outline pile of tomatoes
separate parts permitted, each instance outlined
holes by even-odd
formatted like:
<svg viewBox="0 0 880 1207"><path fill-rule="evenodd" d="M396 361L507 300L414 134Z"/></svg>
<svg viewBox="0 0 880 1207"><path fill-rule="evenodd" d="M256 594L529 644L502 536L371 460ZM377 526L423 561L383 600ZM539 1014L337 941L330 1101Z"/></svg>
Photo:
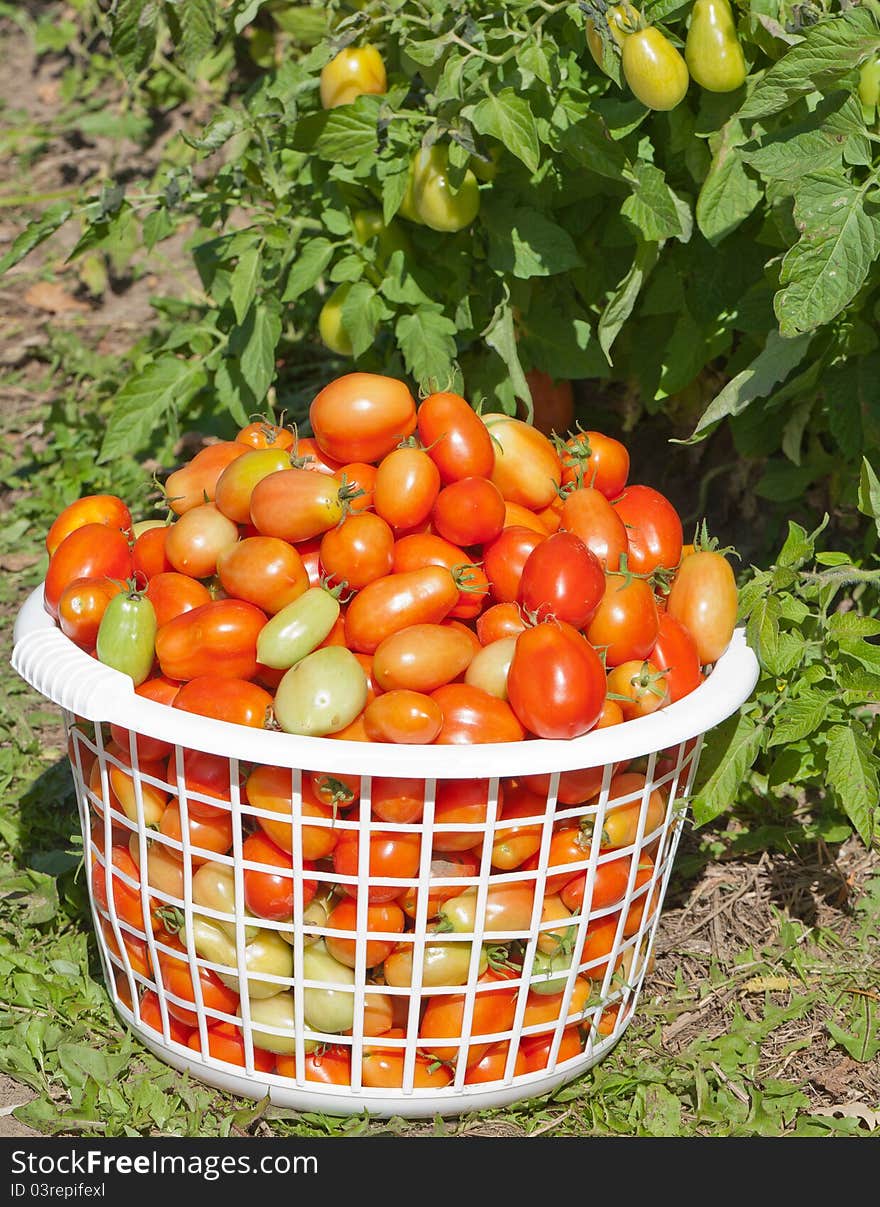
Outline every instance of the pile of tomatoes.
<svg viewBox="0 0 880 1207"><path fill-rule="evenodd" d="M670 501L648 485L628 484L629 457L622 443L592 430L553 440L522 420L499 414L478 415L458 394L434 393L417 405L403 381L356 372L327 384L311 405L312 438L258 421L230 440L209 445L168 476L164 489L173 520L134 524L122 499L94 495L67 506L49 531L45 606L71 640L132 678L139 692L181 709L248 726L272 725L293 734L373 742L447 744L571 737L647 714L692 692L729 643L736 617L736 585L728 560L718 551L683 548L682 523Z"/></svg>
<svg viewBox="0 0 880 1207"><path fill-rule="evenodd" d="M417 405L404 382L355 372L330 383L312 402L308 439L267 421L249 424L235 439L208 445L165 480L171 522L134 522L122 499L96 495L66 507L49 531L45 606L73 642L132 678L138 694L172 708L242 725L365 743L452 744L571 738L646 715L694 691L730 641L736 613L736 581L721 552L683 547L681 522L670 502L652 487L628 484L629 458L623 444L594 430L553 438L506 414L477 414L458 394L434 393ZM331 741L324 773L242 763L105 724L98 735L77 721L70 748L91 809L91 887L124 994L139 986L138 1017L164 1035L228 1063L294 1076L297 1032L308 1029L306 1079L350 1082L355 1033L363 1086L401 1086L404 1038L417 1027L416 1086L447 1086L461 1056L468 1084L537 1071L581 1053L589 1029L608 1034L621 1004L595 992L637 955L659 897L671 802L637 764L564 772L551 792L551 775L437 781L428 825L424 779L373 776L364 801L360 777L334 772ZM460 1052L467 986L477 981L469 1038ZM501 1036L512 1029L522 991L527 995L516 1050ZM305 978L304 1018L295 1018L294 976ZM294 922L305 927L301 967L294 968ZM366 978L363 1015L355 1019L355 977ZM428 930L416 971L416 925ZM235 863L243 865L243 901L236 894ZM424 883L422 854L430 844L430 880ZM559 1019L571 973L574 979L565 1019ZM522 984L525 952L532 954L527 987ZM550 861L539 867L548 827Z"/></svg>

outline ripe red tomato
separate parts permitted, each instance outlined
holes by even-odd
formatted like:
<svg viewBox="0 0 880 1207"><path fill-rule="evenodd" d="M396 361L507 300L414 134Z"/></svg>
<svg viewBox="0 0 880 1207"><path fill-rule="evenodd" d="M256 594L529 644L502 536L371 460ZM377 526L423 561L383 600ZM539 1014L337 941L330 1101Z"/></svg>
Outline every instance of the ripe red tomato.
<svg viewBox="0 0 880 1207"><path fill-rule="evenodd" d="M377 514L396 530L409 529L422 523L430 515L441 486L440 474L434 462L424 449L408 446L393 449L381 460L376 472L373 505Z"/></svg>
<svg viewBox="0 0 880 1207"><path fill-rule="evenodd" d="M174 698L173 707L189 712L236 724L258 728L265 727L274 698L257 684L242 679L209 674L196 677L183 684Z"/></svg>
<svg viewBox="0 0 880 1207"><path fill-rule="evenodd" d="M159 952L159 966L162 984L165 990L169 1013L185 1025L194 1028L198 1028L198 1017L194 1010L173 1000L170 994L194 1007L198 1001L189 963L182 951L179 958L165 952ZM205 1009L234 1016L239 1003L239 995L223 983L215 972L200 965L197 972L202 1002Z"/></svg>
<svg viewBox="0 0 880 1207"><path fill-rule="evenodd" d="M309 586L309 579L299 552L286 541L270 536L252 536L241 540L220 554L217 560L217 571L222 586L226 594L253 604L272 616L306 592Z"/></svg>
<svg viewBox="0 0 880 1207"><path fill-rule="evenodd" d="M292 922L295 903L292 855L280 848L263 832L257 831L247 837L242 847L242 857L248 863L263 865L259 868L246 867L243 874L245 903L250 911L260 917L274 921ZM317 881L304 876L302 881L303 907L307 906L314 896L317 889ZM315 864L308 860L302 860L305 871L314 871Z"/></svg>
<svg viewBox="0 0 880 1207"><path fill-rule="evenodd" d="M266 614L252 604L236 599L223 599L212 601L176 617L160 627L156 634L156 655L163 674L172 679L183 681L210 674L239 679L252 679L257 669L256 645L258 634L267 621Z"/></svg>
<svg viewBox="0 0 880 1207"><path fill-rule="evenodd" d="M492 606L476 619L477 635L481 644L485 646L507 637L516 636L528 626L517 603L511 602L504 602Z"/></svg>
<svg viewBox="0 0 880 1207"><path fill-rule="evenodd" d="M50 559L65 538L78 529L88 524L99 524L115 530L119 530L127 536L131 533L132 519L129 509L123 501L116 496L107 494L85 496L70 504L61 511L51 525L47 534L45 543Z"/></svg>
<svg viewBox="0 0 880 1207"><path fill-rule="evenodd" d="M112 896L117 917L138 931L144 932L144 918L140 887L140 873L126 846L113 846L111 858L112 868L117 870L110 873L112 884ZM101 912L109 916L109 903L107 887L108 872L107 866L94 858L92 866L92 893L96 904ZM134 887L126 882L118 872L134 882Z"/></svg>
<svg viewBox="0 0 880 1207"><path fill-rule="evenodd" d="M580 486L592 487L599 491L609 500L616 499L626 486L630 465L630 457L626 448L620 441L596 431L580 431L566 440L562 453L563 472L562 479L563 486L574 483Z"/></svg>
<svg viewBox="0 0 880 1207"><path fill-rule="evenodd" d="M405 1032L400 1028L393 1028L382 1036L379 1043L364 1045L362 1064L362 1083L365 1087L389 1089L400 1089L404 1085L405 1069L405 1051L403 1047L382 1046L381 1041L392 1039L401 1040L405 1038ZM414 1089L429 1088L433 1089L446 1087L453 1079L453 1073L447 1066L429 1057L417 1054L412 1073Z"/></svg>
<svg viewBox="0 0 880 1207"><path fill-rule="evenodd" d="M373 506L374 502L375 485L378 471L376 466L370 463L354 461L340 466L336 476L346 484L346 488L350 495L347 506L347 512L354 513L370 510Z"/></svg>
<svg viewBox="0 0 880 1207"><path fill-rule="evenodd" d="M213 855L226 853L231 849L233 828L231 814L222 812L208 818L191 812L188 817L187 831L192 867L200 866L210 860ZM159 832L166 837L183 844L183 830L179 804L172 800L165 809L159 822ZM174 848L169 848L167 853L181 860L185 858L183 850L178 851Z"/></svg>
<svg viewBox="0 0 880 1207"><path fill-rule="evenodd" d="M147 990L141 999L139 1006L140 1020L142 1024L156 1032L160 1035L164 1035L160 1003L157 994L152 990ZM168 1011L169 1037L180 1044L186 1045L193 1030L179 1021Z"/></svg>
<svg viewBox="0 0 880 1207"><path fill-rule="evenodd" d="M165 544L169 530L167 524L145 530L136 538L132 547L132 570L137 587L142 588L148 584L151 579L160 573L171 571L173 567L167 556Z"/></svg>
<svg viewBox="0 0 880 1207"><path fill-rule="evenodd" d="M307 469L312 472L334 475L338 474L342 467L341 462L327 456L322 452L314 438L310 437L297 437L291 455L291 464L297 467Z"/></svg>
<svg viewBox="0 0 880 1207"><path fill-rule="evenodd" d="M406 916L398 904L387 901L369 903L367 908L366 929L368 936L374 933L401 934L404 929ZM356 901L343 899L335 905L326 923L328 930L358 933L358 907ZM356 968L356 938L345 935L328 934L325 941L328 952L339 962L351 968ZM397 939L373 939L368 937L365 947L366 968L373 968L382 963L395 947Z"/></svg>
<svg viewBox="0 0 880 1207"><path fill-rule="evenodd" d="M211 596L206 586L197 580L176 571L166 571L151 579L146 589L145 594L152 604L156 615L157 627L160 628L174 618L211 602Z"/></svg>
<svg viewBox="0 0 880 1207"><path fill-rule="evenodd" d="M446 826L454 824L476 825L485 828L488 818L490 780L469 779L465 780L437 780L434 821L436 826ZM481 846L483 839L483 830L449 830L435 829L432 844L433 851L446 852L466 851ZM501 810L504 797L504 790L499 783L498 792L498 809Z"/></svg>
<svg viewBox="0 0 880 1207"><path fill-rule="evenodd" d="M695 642L683 624L667 611L659 611L657 640L649 654L650 661L662 670L666 670L666 680L670 704L696 689L702 681L700 662Z"/></svg>
<svg viewBox="0 0 880 1207"><path fill-rule="evenodd" d="M58 622L62 632L84 650L91 652L95 647L99 626L110 600L124 589L124 584L119 580L103 577L75 579L64 588L58 601Z"/></svg>
<svg viewBox="0 0 880 1207"><path fill-rule="evenodd" d="M323 535L320 546L320 561L324 571L334 583L346 582L352 589L359 590L375 580L391 573L393 564L394 534L386 520L371 512L351 514L340 524Z"/></svg>
<svg viewBox="0 0 880 1207"><path fill-rule="evenodd" d="M231 789L230 761L226 758L190 748L182 749L182 759L179 777L178 772L177 755L173 754L169 757L164 780L174 786L181 777L186 792L188 813L199 817L210 818L230 813ZM238 781L240 800L247 802L244 772L239 771ZM196 794L217 800L217 805L197 799Z"/></svg>
<svg viewBox="0 0 880 1207"><path fill-rule="evenodd" d="M369 837L369 854L367 874L370 882L368 886L368 902L373 903L390 902L404 893L412 886L402 883L374 883L376 879L414 880L417 876L420 862L421 837L418 833L372 830ZM336 875L357 877L360 873L359 852L360 837L357 830L341 831L339 841L333 852L333 868ZM339 886L348 896L358 897L358 884L344 883Z"/></svg>
<svg viewBox="0 0 880 1207"><path fill-rule="evenodd" d="M438 735L443 724L443 714L439 705L430 695L406 689L396 689L381 694L365 707L364 714L364 726L370 741L412 744L430 744Z"/></svg>
<svg viewBox="0 0 880 1207"><path fill-rule="evenodd" d="M355 596L348 608L345 618L345 632L348 645L353 650L372 654L387 637L413 624L437 623L446 617L458 601L459 587L453 575L443 567L432 565L404 573L393 573L373 581Z"/></svg>
<svg viewBox="0 0 880 1207"><path fill-rule="evenodd" d="M470 1034L472 1039L502 1034L511 1030L515 1016L519 985L506 984L514 973L490 969L479 978L479 985L497 984L497 988L478 991L473 1000L472 1024ZM438 994L428 997L419 1032L420 1046L425 1053L438 1060L452 1062L459 1058L460 1045L437 1044L435 1040L461 1035L466 1010L466 994ZM481 1043L468 1042L464 1050L465 1063L469 1067L479 1062L495 1040Z"/></svg>
<svg viewBox="0 0 880 1207"><path fill-rule="evenodd" d="M416 407L414 399L404 383L391 377L356 371L336 379L322 389L310 405L309 417L315 440L322 452L342 463L355 461L378 462L416 429Z"/></svg>
<svg viewBox="0 0 880 1207"><path fill-rule="evenodd" d="M464 398L457 394L441 392L428 395L418 408L417 420L419 437L427 452L438 469L443 483L447 484L468 477L491 477L495 456L491 438L484 424Z"/></svg>
<svg viewBox="0 0 880 1207"><path fill-rule="evenodd" d="M431 514L434 527L441 537L457 545L466 546L489 543L495 540L503 530L505 519L505 503L500 491L488 478L469 477L461 479L443 488L437 497Z"/></svg>
<svg viewBox="0 0 880 1207"><path fill-rule="evenodd" d="M587 630L587 638L594 647L604 648L606 666L613 667L630 660L647 658L656 640L659 628L659 616L652 590L646 580L610 572L606 577L605 593Z"/></svg>
<svg viewBox="0 0 880 1207"><path fill-rule="evenodd" d="M429 565L444 566L451 572L458 571L460 586L458 600L448 614L450 619L471 619L479 614L483 607L489 588L485 572L480 566L472 562L470 556L459 546L434 533L414 533L400 537L395 543L393 554L393 572L400 573L416 570Z"/></svg>
<svg viewBox="0 0 880 1207"><path fill-rule="evenodd" d="M628 539L628 569L636 573L648 574L659 566L671 569L678 566L681 556L683 538L681 520L676 510L664 495L650 487L642 485L632 485L627 487L613 505L618 515L626 526Z"/></svg>
<svg viewBox="0 0 880 1207"><path fill-rule="evenodd" d="M267 815L257 815L256 819L259 826L279 848L287 852L292 852L294 838L293 811L293 777L291 769L260 764L254 767L247 779L246 789L249 805ZM340 832L334 828L337 810L335 804L325 803L309 778L303 778L301 795L303 819L314 819L314 825L304 821L301 830L301 842L303 857L310 860L319 860L330 854L339 840Z"/></svg>
<svg viewBox="0 0 880 1207"><path fill-rule="evenodd" d="M212 1059L244 1068L246 1064L246 1049L241 1033L227 1034L216 1026L206 1029L208 1053ZM264 1049L253 1046L254 1068L257 1073L270 1073L275 1070L276 1062L275 1054ZM200 1031L194 1030L187 1041L188 1047L198 1052L203 1052Z"/></svg>
<svg viewBox="0 0 880 1207"><path fill-rule="evenodd" d="M560 531L549 536L535 547L523 567L519 596L522 606L540 621L553 617L578 629L585 627L593 617L604 594L605 578L599 559L574 533Z"/></svg>
<svg viewBox="0 0 880 1207"><path fill-rule="evenodd" d="M698 551L683 560L675 576L667 602L667 613L682 623L694 640L700 664L714 663L727 648L734 631L738 606L736 581L729 563L720 552Z"/></svg>
<svg viewBox="0 0 880 1207"><path fill-rule="evenodd" d="M373 777L371 784L371 812L373 816L390 823L408 824L418 822L422 817L424 806L425 780L402 777Z"/></svg>
<svg viewBox="0 0 880 1207"><path fill-rule="evenodd" d="M498 602L513 602L518 599L523 569L531 553L546 537L533 529L518 525L505 526L496 539L483 547L483 568L489 581L489 589L494 600Z"/></svg>
<svg viewBox="0 0 880 1207"><path fill-rule="evenodd" d="M373 661L373 669L379 688L387 692L397 689L408 689L415 692L430 692L455 679L465 671L473 656L473 645L466 634L440 624L418 624L410 626L386 638L376 650Z"/></svg>
<svg viewBox="0 0 880 1207"><path fill-rule="evenodd" d="M628 534L622 519L600 491L589 487L573 489L565 498L559 514L560 528L578 535L606 569L616 571L619 566L620 557L628 551Z"/></svg>
<svg viewBox="0 0 880 1207"><path fill-rule="evenodd" d="M508 697L514 713L527 730L542 738L565 739L578 736L593 728L598 720L606 693L605 669L595 650L575 628L564 622L554 620L538 624L520 633L508 675Z"/></svg>
<svg viewBox="0 0 880 1207"><path fill-rule="evenodd" d="M439 688L431 694L443 712L443 726L435 740L436 744L470 744L484 742L507 742L524 740L525 732L520 719L508 703L474 686L464 683L450 683Z"/></svg>
<svg viewBox="0 0 880 1207"><path fill-rule="evenodd" d="M523 1036L520 1041L520 1050L525 1062L527 1072L531 1073L547 1070L550 1066L550 1059L556 1032L551 1031L545 1034ZM584 1048L584 1040L579 1024L572 1024L564 1029L553 1067L572 1059L581 1054Z"/></svg>
<svg viewBox="0 0 880 1207"><path fill-rule="evenodd" d="M72 530L59 544L50 558L44 586L44 607L53 618L58 620L58 607L62 591L76 579L110 578L124 582L131 577L131 554L127 536L120 530L101 523L87 523Z"/></svg>

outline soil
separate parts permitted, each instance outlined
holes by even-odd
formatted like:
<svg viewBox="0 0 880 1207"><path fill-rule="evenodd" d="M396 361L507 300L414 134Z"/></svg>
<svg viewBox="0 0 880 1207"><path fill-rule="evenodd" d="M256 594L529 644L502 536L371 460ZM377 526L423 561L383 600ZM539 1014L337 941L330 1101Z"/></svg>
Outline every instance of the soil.
<svg viewBox="0 0 880 1207"><path fill-rule="evenodd" d="M832 931L844 952L856 925L853 907L868 880L880 872L880 856L854 839L832 849L820 843L804 853L770 854L711 863L671 893L657 935L656 964L643 989L643 1007L666 1000L671 990L683 981L693 988L693 1004L662 1028L662 1046L669 1053L681 1052L694 1037L722 1034L734 1003L749 1016L761 1010L768 987L784 1002L797 986L781 973L777 987L762 985L744 991L742 979L724 979L742 966L743 951L768 945L788 917ZM0 408L17 416L32 413L36 404L48 402L46 365L41 356L51 330L75 329L81 341L105 354L123 354L151 319L150 297L157 292L180 293L196 285L180 240L163 246L163 265L111 283L101 297L93 298L77 275L77 267L63 263L75 236L67 230L0 280L0 370L15 368L17 384L0 392ZM810 1099L811 1111L876 1112L880 1099L880 1062L858 1063L831 1041L822 1007L812 1014L808 1030L801 1019L774 1033L773 1042L763 1052L760 1076L798 1082ZM148 149L63 133L51 136L28 174L26 192L40 195L106 176L109 164L123 165L132 178L148 173L160 154L161 143ZM26 38L15 26L0 21L0 105L38 123L49 122L57 110L61 64L50 56L35 61ZM34 1095L28 1088L0 1075L0 1136L35 1135L9 1113ZM21 227L25 210L0 207L0 256L6 251ZM3 568L22 577L21 597L0 612L0 627L11 635L11 621L26 592L23 575L33 560ZM0 169L0 196L23 191L12 157ZM517 1134L516 1126L485 1124L469 1129L469 1134ZM23 441L46 438L39 425L12 438ZM45 733L47 744L63 748L61 726ZM686 833L681 850L696 849L696 838ZM33 291L35 284L55 282L55 291ZM721 968L722 980L708 978L711 963Z"/></svg>

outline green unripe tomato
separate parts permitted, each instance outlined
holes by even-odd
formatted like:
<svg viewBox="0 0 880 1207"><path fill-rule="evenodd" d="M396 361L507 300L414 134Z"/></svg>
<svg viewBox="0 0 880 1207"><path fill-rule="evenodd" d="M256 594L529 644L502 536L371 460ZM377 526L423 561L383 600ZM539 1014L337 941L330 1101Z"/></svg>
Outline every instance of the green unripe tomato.
<svg viewBox="0 0 880 1207"><path fill-rule="evenodd" d="M309 654L286 672L276 691L274 706L276 721L285 732L311 736L325 736L343 729L355 719L366 705L367 683L364 671L354 654L344 646L329 646L320 648Z"/></svg>
<svg viewBox="0 0 880 1207"><path fill-rule="evenodd" d="M368 209L354 212L352 219L355 236L359 244L365 245L375 238L378 242L379 258L384 262L390 259L395 251L402 250L405 254L409 254L411 246L403 230L393 221L386 225L381 211Z"/></svg>
<svg viewBox="0 0 880 1207"><path fill-rule="evenodd" d="M861 68L858 89L859 98L863 106L869 109L874 108L880 100L880 56L865 62Z"/></svg>
<svg viewBox="0 0 880 1207"><path fill-rule="evenodd" d="M606 10L605 17L610 35L618 46L622 46L626 36L638 30L642 23L641 13L627 0L610 7ZM603 70L603 45L602 38L592 18L588 18L585 27L588 48L596 64Z"/></svg>
<svg viewBox="0 0 880 1207"><path fill-rule="evenodd" d="M315 649L328 636L340 613L340 605L335 595L321 587L311 587L302 595L275 614L260 631L257 638L257 658L260 663L271 668L287 670Z"/></svg>
<svg viewBox="0 0 880 1207"><path fill-rule="evenodd" d="M96 644L96 654L100 662L130 676L136 687L148 678L155 659L155 639L157 627L155 611L150 600L140 594L123 592L113 597L108 604L99 625Z"/></svg>
<svg viewBox="0 0 880 1207"><path fill-rule="evenodd" d="M419 220L432 229L444 232L456 232L470 226L480 209L479 185L473 171L467 169L458 192L453 192L449 179L449 147L435 143L428 149L421 149L415 157L412 180L412 201Z"/></svg>
<svg viewBox="0 0 880 1207"><path fill-rule="evenodd" d="M285 990L265 998L250 1000L250 1017L254 1046L282 1055L294 1055L296 1050L295 1011L295 1001L293 992ZM318 1041L305 1039L304 1049L307 1054L318 1047ZM274 1031L264 1031L262 1027L272 1027ZM243 1011L239 1005L237 1012L240 1017Z"/></svg>
<svg viewBox="0 0 880 1207"><path fill-rule="evenodd" d="M688 67L683 57L667 38L657 29L649 26L625 37L622 49L622 64L624 77L633 94L647 107L654 110L667 111L676 107L683 99L686 94L689 82Z"/></svg>
<svg viewBox="0 0 880 1207"><path fill-rule="evenodd" d="M313 1030L334 1034L349 1030L354 1024L354 994L343 988L337 989L306 986L303 990L303 1007L306 1024ZM328 951L323 939L304 949L302 963L302 975L305 980L319 981L343 986L354 987L355 975L352 969L336 960Z"/></svg>
<svg viewBox="0 0 880 1207"><path fill-rule="evenodd" d="M323 306L319 314L318 325L320 337L327 348L338 355L350 357L353 353L353 345L343 325L342 316L342 309L351 287L350 282L344 282L335 289Z"/></svg>
<svg viewBox="0 0 880 1207"><path fill-rule="evenodd" d="M498 171L498 166L501 156L502 150L500 146L494 145L488 149L488 160L472 155L469 162L470 168L479 181L490 182L496 178Z"/></svg>
<svg viewBox="0 0 880 1207"><path fill-rule="evenodd" d="M691 75L700 86L709 91L720 93L734 91L744 83L747 71L744 55L737 34L732 10L728 0L695 0L685 47L685 59Z"/></svg>

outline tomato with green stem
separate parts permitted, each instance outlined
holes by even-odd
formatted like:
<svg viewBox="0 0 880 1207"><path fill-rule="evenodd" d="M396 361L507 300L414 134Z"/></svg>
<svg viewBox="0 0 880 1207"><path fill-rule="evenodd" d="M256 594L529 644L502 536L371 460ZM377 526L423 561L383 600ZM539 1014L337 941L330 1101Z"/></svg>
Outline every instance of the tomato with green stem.
<svg viewBox="0 0 880 1207"><path fill-rule="evenodd" d="M248 450L248 445L235 441L223 441L204 447L184 465L169 474L164 485L165 500L170 510L179 516L194 507L213 500L216 484L224 469L234 460L244 455Z"/></svg>
<svg viewBox="0 0 880 1207"><path fill-rule="evenodd" d="M620 706L624 720L630 720L653 713L670 702L666 673L651 661L635 659L619 664L609 672L607 680L608 692L616 698Z"/></svg>
<svg viewBox="0 0 880 1207"><path fill-rule="evenodd" d="M337 525L349 513L353 501L358 495L360 488L356 487L343 476L330 476L299 468L290 468L271 473L256 484L251 497L251 520L261 535L277 537L294 544L321 535Z"/></svg>
<svg viewBox="0 0 880 1207"><path fill-rule="evenodd" d="M659 630L659 616L653 591L646 580L624 572L607 574L604 594L596 612L586 631L587 638L591 645L603 651L606 666L614 667L631 660L647 658L655 643Z"/></svg>
<svg viewBox="0 0 880 1207"><path fill-rule="evenodd" d="M681 622L664 609L658 613L658 636L649 655L650 661L665 673L669 702L673 703L689 694L701 684L703 678L696 644L692 636Z"/></svg>
<svg viewBox="0 0 880 1207"><path fill-rule="evenodd" d="M489 585L485 570L478 564L473 562L469 554L460 546L433 532L420 532L398 537L393 550L393 570L395 574L410 572L429 566L443 566L458 579L459 587L458 599L446 615L451 619L469 620L479 615L488 596Z"/></svg>
<svg viewBox="0 0 880 1207"><path fill-rule="evenodd" d="M480 194L479 183L470 168L466 168L459 182L454 184L454 173L450 169L448 145L435 143L429 148L422 148L414 156L411 167L411 206L417 220L435 231L450 233L461 231L471 225L480 210Z"/></svg>
<svg viewBox="0 0 880 1207"><path fill-rule="evenodd" d="M345 620L346 638L351 649L372 655L387 637L414 624L438 623L450 613L458 601L462 581L461 573L455 575L443 566L429 565L407 572L393 573L373 581L357 594L348 607Z"/></svg>
<svg viewBox="0 0 880 1207"><path fill-rule="evenodd" d="M379 1042L364 1046L362 1061L362 1083L365 1087L387 1089L401 1089L404 1085L406 1075L405 1048L392 1048ZM412 1072L413 1089L439 1089L448 1086L453 1079L452 1071L444 1064L430 1057L417 1053ZM405 1032L400 1028L394 1028L385 1033L380 1039L405 1039Z"/></svg>
<svg viewBox="0 0 880 1207"><path fill-rule="evenodd" d="M615 571L619 568L621 558L629 552L628 532L622 519L602 492L593 487L582 486L563 493L559 516L559 529L578 536L606 570Z"/></svg>
<svg viewBox="0 0 880 1207"><path fill-rule="evenodd" d="M61 594L74 580L104 578L127 582L131 576L131 552L126 534L118 529L102 523L87 523L72 530L57 546L50 558L44 585L44 608L57 621Z"/></svg>
<svg viewBox="0 0 880 1207"><path fill-rule="evenodd" d="M131 591L117 593L107 602L98 629L95 648L98 661L129 676L136 687L149 678L155 659L155 645L157 629L156 615L151 602L145 595Z"/></svg>
<svg viewBox="0 0 880 1207"><path fill-rule="evenodd" d="M245 903L252 913L269 920L289 922L293 920L295 898L292 856L275 845L264 832L257 831L247 837L242 847L243 860L263 866L256 868L246 867L243 874ZM311 902L317 890L317 881L306 876L302 880L302 903L304 908ZM303 860L304 871L313 871L316 865L308 860Z"/></svg>
<svg viewBox="0 0 880 1207"><path fill-rule="evenodd" d="M519 589L519 601L527 612L540 620L552 618L568 623L578 630L587 626L594 615L604 594L605 576L599 559L575 533L560 531L538 543L524 564Z"/></svg>
<svg viewBox="0 0 880 1207"><path fill-rule="evenodd" d="M526 730L542 738L569 739L588 732L597 722L606 694L605 670L595 649L574 627L563 621L549 620L529 628L519 635L508 675L508 698L514 713Z"/></svg>
<svg viewBox="0 0 880 1207"><path fill-rule="evenodd" d="M681 520L676 509L664 495L651 487L636 484L627 486L613 504L614 509L626 528L628 543L628 570L638 574L649 574L658 568L675 569L681 560L683 537Z"/></svg>
<svg viewBox="0 0 880 1207"><path fill-rule="evenodd" d="M494 466L495 454L491 438L485 425L466 400L461 395L449 392L435 392L427 396L420 404L417 415L418 435L426 451L438 469L442 482L446 484L468 477L490 477Z"/></svg>
<svg viewBox="0 0 880 1207"><path fill-rule="evenodd" d="M249 774L246 784L247 797L251 807L271 816L256 815L257 824L277 846L289 854L293 850L294 832L293 818L294 778L290 768L259 764ZM334 828L337 806L322 799L311 781L304 777L301 782L301 813L303 820L301 827L297 827L297 836L300 840L303 858L310 860L319 860L331 854L339 839L340 831Z"/></svg>

